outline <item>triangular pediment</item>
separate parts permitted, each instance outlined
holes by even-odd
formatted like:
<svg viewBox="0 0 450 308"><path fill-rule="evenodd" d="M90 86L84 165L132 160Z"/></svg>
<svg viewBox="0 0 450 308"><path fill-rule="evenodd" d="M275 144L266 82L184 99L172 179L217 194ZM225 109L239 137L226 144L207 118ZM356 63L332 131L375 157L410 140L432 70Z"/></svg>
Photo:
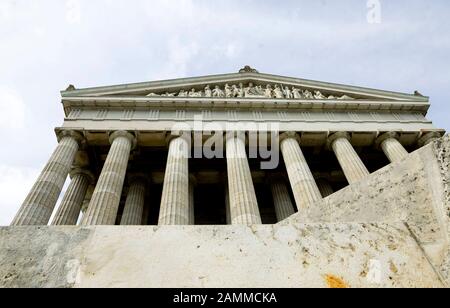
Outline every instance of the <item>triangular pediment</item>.
<svg viewBox="0 0 450 308"><path fill-rule="evenodd" d="M428 98L418 94L407 94L359 87L280 76L259 73L253 70L232 74L216 75L139 83L80 89L76 89L72 86L61 92L63 98L74 97L122 97L131 98L135 97L164 98L176 98L191 99L200 98L223 99L270 99L313 100L372 100L409 101L428 102Z"/></svg>

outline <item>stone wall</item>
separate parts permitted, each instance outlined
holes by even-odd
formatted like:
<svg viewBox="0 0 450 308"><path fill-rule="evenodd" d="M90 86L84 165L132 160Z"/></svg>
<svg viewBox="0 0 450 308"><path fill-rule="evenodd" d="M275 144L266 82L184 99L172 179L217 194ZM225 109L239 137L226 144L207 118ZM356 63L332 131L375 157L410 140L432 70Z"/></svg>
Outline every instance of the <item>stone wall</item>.
<svg viewBox="0 0 450 308"><path fill-rule="evenodd" d="M449 273L450 257L448 247L449 229L450 138L446 137L411 154L405 161L387 166L360 182L346 188L312 205L308 211L299 213L276 225L238 226L133 227L0 227L0 287L343 287L441 287L450 285Z"/></svg>
<svg viewBox="0 0 450 308"><path fill-rule="evenodd" d="M82 228L56 227L5 228L1 230L0 286L5 287L318 287L330 287L336 283L351 287L442 287L442 283L403 223L387 224L372 224L342 223L338 224L308 224L244 227L213 227L104 227Z"/></svg>
<svg viewBox="0 0 450 308"><path fill-rule="evenodd" d="M448 171L449 161L448 150L450 143L449 138L447 137L434 144L429 145L409 155L407 160L392 164L372 174L364 180L350 186L324 199L317 202L306 212L296 214L281 224L293 224L309 222L332 223L343 223L354 222L365 223L380 222L389 223L402 221L436 265L441 264L448 249L449 237L449 208Z"/></svg>

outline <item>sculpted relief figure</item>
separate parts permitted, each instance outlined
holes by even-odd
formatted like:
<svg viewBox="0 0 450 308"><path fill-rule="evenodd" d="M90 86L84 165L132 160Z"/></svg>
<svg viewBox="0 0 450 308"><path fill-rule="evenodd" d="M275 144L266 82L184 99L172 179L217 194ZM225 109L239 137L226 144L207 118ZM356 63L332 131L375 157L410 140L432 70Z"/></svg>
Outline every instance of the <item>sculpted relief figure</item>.
<svg viewBox="0 0 450 308"><path fill-rule="evenodd" d="M283 92L286 99L291 99L293 98L293 94L291 90L290 90L288 86L286 86Z"/></svg>
<svg viewBox="0 0 450 308"><path fill-rule="evenodd" d="M314 99L314 97L311 91L307 90L305 90L304 92L303 90L303 95L305 98L306 99Z"/></svg>
<svg viewBox="0 0 450 308"><path fill-rule="evenodd" d="M282 90L279 85L275 85L275 89L273 90L274 96L275 98L280 99L284 98L284 95Z"/></svg>
<svg viewBox="0 0 450 308"><path fill-rule="evenodd" d="M261 85L257 86L255 86L255 88L254 92L255 92L257 96L264 96L264 91Z"/></svg>
<svg viewBox="0 0 450 308"><path fill-rule="evenodd" d="M224 91L220 89L220 87L219 86L215 86L215 88L212 93L213 97L224 97L225 95Z"/></svg>
<svg viewBox="0 0 450 308"><path fill-rule="evenodd" d="M302 98L302 94L300 89L293 87L292 88L292 94L294 99L300 99Z"/></svg>
<svg viewBox="0 0 450 308"><path fill-rule="evenodd" d="M314 94L314 98L317 99L326 99L326 97L319 91L315 91Z"/></svg>
<svg viewBox="0 0 450 308"><path fill-rule="evenodd" d="M236 85L232 85L231 87L232 95L233 98L239 97L239 89Z"/></svg>
<svg viewBox="0 0 450 308"><path fill-rule="evenodd" d="M217 85L214 89L211 89L210 85L206 85L203 91L201 90L198 91L194 88L189 91L181 89L178 94L174 93L166 92L162 94L151 93L146 96L151 97L159 96L164 97L220 97L233 98L240 98L244 97L251 98L266 98L289 99L306 99L310 100L313 99L322 100L326 99L331 100L353 100L356 99L347 95L337 96L323 94L320 90L311 91L307 89L303 90L293 86L291 87L279 84L274 86L268 83L264 88L262 85L254 85L251 81L246 88L243 83L239 83L239 85L233 84L234 85L225 84L223 88Z"/></svg>
<svg viewBox="0 0 450 308"><path fill-rule="evenodd" d="M202 92L200 91L201 92L196 92L196 91L193 87L189 93L189 97L202 97Z"/></svg>
<svg viewBox="0 0 450 308"><path fill-rule="evenodd" d="M212 97L212 91L209 85L207 85L204 90L205 96L206 97Z"/></svg>
<svg viewBox="0 0 450 308"><path fill-rule="evenodd" d="M178 97L188 97L188 92L184 90L180 90L179 95L178 93Z"/></svg>
<svg viewBox="0 0 450 308"><path fill-rule="evenodd" d="M245 90L242 82L241 84L240 82L239 87L239 92L238 97L242 97L241 98L245 96Z"/></svg>
<svg viewBox="0 0 450 308"><path fill-rule="evenodd" d="M249 83L249 86L244 89L245 98L246 97L250 97L254 95L257 95L255 94L255 90L253 84L254 83Z"/></svg>
<svg viewBox="0 0 450 308"><path fill-rule="evenodd" d="M266 87L266 89L264 93L264 96L267 98L272 98L273 96L273 92L272 88L270 84L269 83Z"/></svg>
<svg viewBox="0 0 450 308"><path fill-rule="evenodd" d="M224 88L225 90L225 96L226 98L230 98L233 97L233 91L231 87L227 84L226 84Z"/></svg>

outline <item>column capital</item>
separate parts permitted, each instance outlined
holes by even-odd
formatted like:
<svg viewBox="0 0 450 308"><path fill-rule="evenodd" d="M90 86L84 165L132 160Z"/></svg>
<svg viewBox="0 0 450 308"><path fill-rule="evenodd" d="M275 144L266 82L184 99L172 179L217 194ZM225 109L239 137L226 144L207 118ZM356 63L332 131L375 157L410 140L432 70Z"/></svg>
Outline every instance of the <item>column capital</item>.
<svg viewBox="0 0 450 308"><path fill-rule="evenodd" d="M95 177L93 174L93 173L86 169L78 167L73 167L70 172L70 177L72 178L76 176L77 175L83 175L88 178L89 182L89 184L94 184L95 182Z"/></svg>
<svg viewBox="0 0 450 308"><path fill-rule="evenodd" d="M380 148L381 144L385 141L389 139L394 139L399 140L400 136L397 132L387 132L385 133L380 135L375 141L375 146L378 150Z"/></svg>
<svg viewBox="0 0 450 308"><path fill-rule="evenodd" d="M177 133L168 133L166 137L166 142L167 146L170 146L170 143L175 139L181 138L190 143L192 138L190 132L181 132Z"/></svg>
<svg viewBox="0 0 450 308"><path fill-rule="evenodd" d="M70 137L76 140L79 146L81 147L86 141L82 132L77 131L73 130L69 130L63 129L65 130L58 131L57 134L57 139L59 143L64 137Z"/></svg>
<svg viewBox="0 0 450 308"><path fill-rule="evenodd" d="M432 142L432 141L436 139L440 139L442 137L441 133L437 132L429 132L423 134L418 141L418 145L421 147L425 146Z"/></svg>
<svg viewBox="0 0 450 308"><path fill-rule="evenodd" d="M280 134L279 138L280 142L280 145L284 140L289 139L294 139L300 144L301 139L299 134L295 132L285 132L281 134Z"/></svg>
<svg viewBox="0 0 450 308"><path fill-rule="evenodd" d="M351 141L351 137L349 133L347 132L336 132L328 137L326 145L327 149L331 149L335 141L342 138L346 139L349 141Z"/></svg>
<svg viewBox="0 0 450 308"><path fill-rule="evenodd" d="M131 147L132 150L136 148L137 144L137 139L134 133L133 133L126 131L116 131L109 133L109 141L111 145L117 137L124 137L130 140L132 146Z"/></svg>
<svg viewBox="0 0 450 308"><path fill-rule="evenodd" d="M74 169L76 167L78 168L89 169L90 163L90 161L88 153L84 150L80 150L76 153L73 165Z"/></svg>

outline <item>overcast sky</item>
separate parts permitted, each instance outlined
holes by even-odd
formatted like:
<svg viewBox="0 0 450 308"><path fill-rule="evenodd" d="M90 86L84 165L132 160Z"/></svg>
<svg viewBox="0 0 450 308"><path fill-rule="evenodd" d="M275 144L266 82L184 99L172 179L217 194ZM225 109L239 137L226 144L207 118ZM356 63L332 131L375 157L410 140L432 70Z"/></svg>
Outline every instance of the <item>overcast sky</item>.
<svg viewBox="0 0 450 308"><path fill-rule="evenodd" d="M233 72L248 64L262 72L325 81L410 93L416 90L431 97L432 107L429 116L439 128L449 129L450 23L450 2L446 0L399 0L395 1L381 0L381 21L375 10L368 10L368 0L274 1L164 0L130 1L108 0L0 0L0 226L9 224L43 166L57 145L53 129L63 123L63 112L60 102L59 90L64 89L71 83L80 88L84 87Z"/></svg>

